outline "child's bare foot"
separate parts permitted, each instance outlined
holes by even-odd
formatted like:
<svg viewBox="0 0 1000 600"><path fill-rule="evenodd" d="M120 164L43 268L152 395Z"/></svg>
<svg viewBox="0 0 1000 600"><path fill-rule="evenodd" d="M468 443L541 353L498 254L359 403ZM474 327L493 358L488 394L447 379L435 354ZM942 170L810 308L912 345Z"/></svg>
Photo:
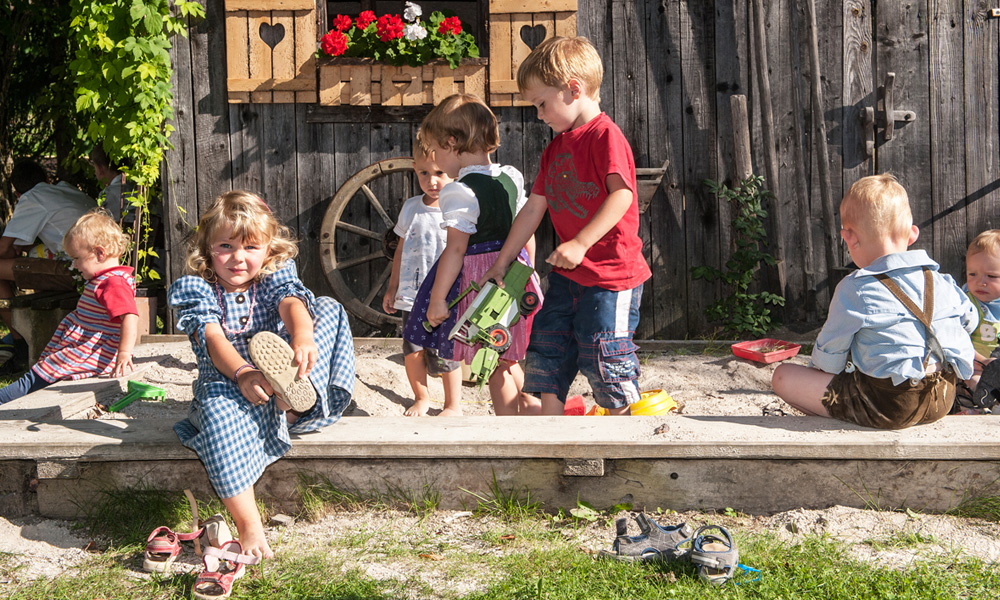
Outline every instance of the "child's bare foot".
<svg viewBox="0 0 1000 600"><path fill-rule="evenodd" d="M404 415L409 417L422 416L426 415L430 405L429 397L424 399L416 400L404 413Z"/></svg>
<svg viewBox="0 0 1000 600"><path fill-rule="evenodd" d="M244 554L258 556L263 559L269 559L274 557L274 553L271 549L267 541L262 527L250 528L250 530L240 536L240 543Z"/></svg>
<svg viewBox="0 0 1000 600"><path fill-rule="evenodd" d="M445 408L437 415L440 417L458 417L463 416L463 412L461 407L449 408Z"/></svg>

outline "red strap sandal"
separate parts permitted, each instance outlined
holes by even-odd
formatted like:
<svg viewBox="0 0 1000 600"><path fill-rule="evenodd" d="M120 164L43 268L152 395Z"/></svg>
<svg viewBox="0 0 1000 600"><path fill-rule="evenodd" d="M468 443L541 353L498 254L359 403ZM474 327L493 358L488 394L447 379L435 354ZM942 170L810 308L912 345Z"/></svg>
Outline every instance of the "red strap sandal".
<svg viewBox="0 0 1000 600"><path fill-rule="evenodd" d="M161 526L154 530L148 537L144 555L143 569L148 572L164 573L169 571L172 564L180 554L181 550L180 542L194 540L201 536L204 531L200 528L192 533L184 534L173 532L169 527Z"/></svg>
<svg viewBox="0 0 1000 600"><path fill-rule="evenodd" d="M228 598L231 594L233 582L244 575L246 564L257 564L261 558L257 556L243 554L241 544L235 540L227 543L221 548L210 547L206 548L203 559L205 569L197 578L192 588L192 594L195 599L202 600L215 600Z"/></svg>

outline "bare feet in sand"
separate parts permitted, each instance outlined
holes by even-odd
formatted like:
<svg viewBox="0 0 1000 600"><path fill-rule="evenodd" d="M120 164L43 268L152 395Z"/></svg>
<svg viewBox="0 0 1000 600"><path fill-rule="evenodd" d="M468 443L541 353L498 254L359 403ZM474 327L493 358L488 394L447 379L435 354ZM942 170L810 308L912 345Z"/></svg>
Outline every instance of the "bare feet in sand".
<svg viewBox="0 0 1000 600"><path fill-rule="evenodd" d="M426 415L430 405L429 397L421 400L416 400L412 406L405 410L404 415L410 417L417 417Z"/></svg>
<svg viewBox="0 0 1000 600"><path fill-rule="evenodd" d="M444 408L438 416L443 417L459 417L464 415L460 406L455 408Z"/></svg>

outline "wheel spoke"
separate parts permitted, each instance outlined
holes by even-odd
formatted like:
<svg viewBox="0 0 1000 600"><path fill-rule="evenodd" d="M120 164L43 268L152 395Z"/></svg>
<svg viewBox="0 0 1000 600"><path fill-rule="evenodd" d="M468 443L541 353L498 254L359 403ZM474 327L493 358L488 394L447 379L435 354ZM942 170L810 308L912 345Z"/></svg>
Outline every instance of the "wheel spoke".
<svg viewBox="0 0 1000 600"><path fill-rule="evenodd" d="M339 222L335 225L337 229L348 231L355 234L377 240L381 240L383 236L376 232L359 226L344 222Z"/></svg>
<svg viewBox="0 0 1000 600"><path fill-rule="evenodd" d="M394 223L387 213L378 199L367 184L363 184L360 189L365 195L372 206L381 217L383 220L387 228L393 227Z"/></svg>
<svg viewBox="0 0 1000 600"><path fill-rule="evenodd" d="M386 283L391 275L392 263L389 263L381 273L375 285L373 286L364 300L365 306L370 306L373 301Z"/></svg>
<svg viewBox="0 0 1000 600"><path fill-rule="evenodd" d="M379 250L364 256L338 261L337 262L336 266L338 270L343 270L361 264L373 261L380 258L384 258L384 254L379 248Z"/></svg>

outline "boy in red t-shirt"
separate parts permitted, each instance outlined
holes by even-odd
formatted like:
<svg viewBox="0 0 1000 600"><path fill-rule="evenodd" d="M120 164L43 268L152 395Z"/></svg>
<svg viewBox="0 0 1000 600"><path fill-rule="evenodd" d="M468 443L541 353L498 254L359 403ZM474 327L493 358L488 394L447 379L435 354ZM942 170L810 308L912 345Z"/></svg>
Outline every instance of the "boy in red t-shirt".
<svg viewBox="0 0 1000 600"><path fill-rule="evenodd" d="M603 73L601 59L588 39L553 37L536 47L519 67L518 84L522 96L538 109L538 117L558 134L543 152L540 169L529 199L513 223L511 231L495 263L483 278L499 281L548 210L560 243L546 261L553 266L545 301L535 317L527 353L523 393L541 395L541 414L560 415L571 383L579 370L589 378L596 402L614 414L628 414L630 405L640 399L637 383L639 366L632 337L638 322L642 284L652 274L642 255L642 243L638 235L638 212L636 174L632 151L620 129L600 108L600 89Z"/></svg>

